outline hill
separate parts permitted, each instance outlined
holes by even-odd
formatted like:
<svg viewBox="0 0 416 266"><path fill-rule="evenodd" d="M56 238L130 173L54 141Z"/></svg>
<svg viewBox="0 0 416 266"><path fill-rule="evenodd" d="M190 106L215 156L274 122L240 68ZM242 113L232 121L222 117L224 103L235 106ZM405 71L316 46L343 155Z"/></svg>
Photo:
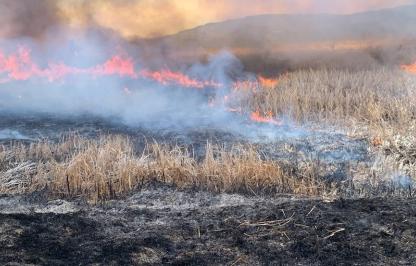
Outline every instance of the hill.
<svg viewBox="0 0 416 266"><path fill-rule="evenodd" d="M265 68L270 68L270 62L279 68L284 67L288 68L293 67L306 66L323 63L348 64L396 63L410 60L409 55L415 54L414 49L416 41L416 6L403 6L403 7L346 15L330 15L326 14L312 15L262 15L208 24L173 35L154 39L135 41L141 48L144 59L153 62L155 57L159 63L161 54L165 60L163 64L177 62L193 62L197 59L201 59L225 49L235 53L246 65L251 65L253 61L265 63Z"/></svg>

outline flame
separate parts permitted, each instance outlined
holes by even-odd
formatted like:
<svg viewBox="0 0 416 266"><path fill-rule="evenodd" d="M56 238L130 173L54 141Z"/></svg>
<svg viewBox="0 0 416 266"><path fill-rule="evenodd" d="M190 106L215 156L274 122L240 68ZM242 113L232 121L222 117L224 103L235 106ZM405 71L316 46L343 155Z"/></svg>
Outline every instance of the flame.
<svg viewBox="0 0 416 266"><path fill-rule="evenodd" d="M17 52L7 55L0 50L0 83L4 83L14 81L20 81L38 78L44 78L51 82L62 79L71 75L90 75L94 77L101 76L116 76L134 79L140 78L149 79L164 85L175 85L185 87L199 88L200 89L208 87L219 88L221 84L208 80L200 80L194 79L180 72L175 72L168 70L154 71L146 70L136 71L133 59L125 56L115 55L107 60L103 63L89 68L80 68L69 66L63 63L49 63L47 68L40 68L31 58L31 50L23 47L20 47Z"/></svg>
<svg viewBox="0 0 416 266"><path fill-rule="evenodd" d="M163 85L171 85L169 84L179 85L185 87L199 88L200 89L207 87L218 87L221 85L212 81L202 81L195 79L193 79L188 76L184 74L179 72L175 72L168 70L154 71L144 70L140 72L140 76L156 81Z"/></svg>
<svg viewBox="0 0 416 266"><path fill-rule="evenodd" d="M416 74L416 61L414 64L404 65L401 66L401 69L407 72L412 74Z"/></svg>
<svg viewBox="0 0 416 266"><path fill-rule="evenodd" d="M21 47L14 53L7 55L0 50L0 83L5 83L15 81L21 81L39 78L43 78L51 82L62 79L71 75L84 75L96 77L105 76L116 76L134 79L142 78L151 80L166 86L177 86L183 88L193 88L197 89L214 88L225 88L225 85L211 80L198 80L180 72L176 72L166 69L158 71L152 71L144 69L140 71L136 71L133 59L125 56L115 55L111 57L103 63L98 65L86 68L80 68L69 66L63 63L49 63L47 67L42 68L32 60L30 49ZM220 107L227 111L241 115L245 113L241 107L232 106L241 95L241 91L247 91L251 93L255 93L262 88L274 88L278 83L280 79L270 79L260 76L255 80L242 80L232 83L227 94L222 96L222 98L208 100L208 106L213 108ZM265 123L275 125L281 125L281 122L274 118L272 112L262 115L260 111L254 111L249 117L251 121L259 123ZM133 93L129 88L125 87L121 89L125 95L129 95Z"/></svg>
<svg viewBox="0 0 416 266"><path fill-rule="evenodd" d="M254 93L258 90L260 89L269 88L274 88L279 84L280 80L279 78L267 78L260 75L258 75L256 80L241 80L233 82L231 89L234 91L250 91Z"/></svg>
<svg viewBox="0 0 416 266"><path fill-rule="evenodd" d="M29 49L21 47L17 52L6 56L1 50L0 53L0 75L7 76L2 80L7 81L17 81L28 80L34 78L44 78L50 81L58 80L70 75L81 74L87 74L95 76L113 75L117 75L121 77L129 77L133 78L136 77L132 59L119 56L114 56L102 64L89 68L80 68L72 67L62 63L49 63L47 68L40 68L36 63L34 63L31 57L31 52Z"/></svg>
<svg viewBox="0 0 416 266"><path fill-rule="evenodd" d="M287 78L286 74L278 78L272 79L266 78L262 76L258 76L256 80L239 80L232 83L231 88L229 94L223 97L222 101L211 101L209 106L215 106L215 104L219 104L225 106L227 111L235 113L244 114L244 112L241 107L236 107L232 106L233 102L232 99L237 99L235 98L241 97L241 92L247 92L255 95L259 90L275 88L279 84L280 78ZM249 119L253 122L273 125L277 126L281 126L282 122L278 120L274 117L272 112L268 112L268 113L264 115L258 110L250 113Z"/></svg>
<svg viewBox="0 0 416 266"><path fill-rule="evenodd" d="M32 63L30 55L30 52L23 48L19 48L16 53L9 56L5 55L1 50L0 53L0 74L7 73L7 77L5 81L9 79L20 80L25 80L31 77L33 73L39 72L37 66Z"/></svg>
<svg viewBox="0 0 416 266"><path fill-rule="evenodd" d="M281 121L276 120L273 116L272 112L268 112L266 116L262 116L259 110L256 111L251 113L250 118L252 121L260 123L264 123L280 126L282 125Z"/></svg>
<svg viewBox="0 0 416 266"><path fill-rule="evenodd" d="M266 78L260 75L258 76L258 80L261 86L265 88L274 88L278 85L279 81L279 79L276 79Z"/></svg>
<svg viewBox="0 0 416 266"><path fill-rule="evenodd" d="M97 75L112 75L127 76L132 78L136 78L137 77L135 72L133 60L130 58L123 58L120 56L114 56L103 64L91 69L91 72Z"/></svg>

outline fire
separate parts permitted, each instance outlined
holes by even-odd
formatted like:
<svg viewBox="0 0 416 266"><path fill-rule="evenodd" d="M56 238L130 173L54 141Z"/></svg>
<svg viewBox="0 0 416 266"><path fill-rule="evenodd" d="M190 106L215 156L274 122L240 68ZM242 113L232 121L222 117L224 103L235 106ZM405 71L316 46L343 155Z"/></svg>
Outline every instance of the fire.
<svg viewBox="0 0 416 266"><path fill-rule="evenodd" d="M136 78L137 77L135 71L133 60L130 58L123 58L120 56L114 56L108 60L102 65L100 65L92 69L91 70L92 73L99 75L112 75L127 76L132 78Z"/></svg>
<svg viewBox="0 0 416 266"><path fill-rule="evenodd" d="M232 84L231 89L234 91L243 91L241 90L250 91L254 93L258 90L266 88L274 88L279 84L280 80L279 78L267 78L260 75L258 75L256 80L242 80L236 81Z"/></svg>
<svg viewBox="0 0 416 266"><path fill-rule="evenodd" d="M213 81L202 81L195 79L193 79L188 76L184 74L179 72L175 72L168 70L154 71L144 70L140 72L140 76L146 78L151 79L158 82L163 85L170 85L170 84L183 86L184 87L188 87L197 88L201 89L207 87L216 87L221 86Z"/></svg>
<svg viewBox="0 0 416 266"><path fill-rule="evenodd" d="M19 48L18 52L14 54L8 56L4 54L4 53L0 51L0 74L7 73L8 79L21 80L25 80L31 77L35 73L39 71L36 65L31 62L30 52L23 48Z"/></svg>
<svg viewBox="0 0 416 266"><path fill-rule="evenodd" d="M6 76L4 81L18 81L27 80L35 78L44 78L50 81L58 80L70 75L81 74L85 74L94 76L115 75L122 77L129 77L133 78L136 77L133 60L129 58L124 58L120 56L114 56L102 64L89 68L78 68L69 66L63 63L49 63L47 68L40 68L31 58L31 50L24 48L19 48L17 52L7 55L0 51L0 75Z"/></svg>
<svg viewBox="0 0 416 266"><path fill-rule="evenodd" d="M263 87L266 88L274 88L278 85L279 81L279 79L276 79L266 78L260 75L258 77L259 84Z"/></svg>
<svg viewBox="0 0 416 266"><path fill-rule="evenodd" d="M253 121L260 123L265 123L274 125L278 126L282 125L282 123L274 118L272 112L268 112L266 116L262 116L259 110L256 111L251 113L250 118Z"/></svg>
<svg viewBox="0 0 416 266"><path fill-rule="evenodd" d="M176 72L166 69L158 71L152 71L145 69L136 72L134 60L126 56L115 55L111 57L103 63L91 67L81 68L66 65L65 63L49 63L44 69L33 61L30 50L22 47L14 53L7 55L0 50L0 83L5 83L15 81L23 81L33 79L45 79L51 82L73 75L83 75L95 77L108 76L115 76L133 79L146 79L151 80L165 86L177 86L183 88L193 88L197 89L214 88L226 88L225 85L211 80L201 80L194 78L180 72ZM256 80L242 80L232 83L227 94L223 95L221 98L208 100L208 106L215 108L219 107L229 112L236 113L242 115L245 113L240 106L232 106L236 101L243 91L255 94L259 90L263 88L275 88L279 81L278 79L271 79L260 76ZM259 123L265 123L275 125L281 125L280 121L276 120L271 112L264 115L259 111L254 111L249 117L251 121ZM128 87L121 88L125 95L129 95L133 93Z"/></svg>
<svg viewBox="0 0 416 266"><path fill-rule="evenodd" d="M412 74L416 74L416 61L414 64L404 65L401 66L401 69L407 72Z"/></svg>
<svg viewBox="0 0 416 266"><path fill-rule="evenodd" d="M228 95L224 96L222 101L218 102L210 102L211 107L215 106L215 104L221 104L227 108L225 109L229 112L244 114L245 112L239 106L238 108L232 106L233 101L230 99L236 99L241 96L241 92L246 93L250 93L254 95L263 89L270 88L268 89L275 88L278 84L280 80L279 78L273 79L266 78L262 76L258 76L256 80L239 80L232 83L230 91ZM250 113L249 119L254 122L258 123L269 124L277 126L281 126L282 122L278 120L274 117L272 112L268 112L268 113L264 115L258 110Z"/></svg>
<svg viewBox="0 0 416 266"><path fill-rule="evenodd" d="M133 79L141 78L145 79L149 79L164 85L174 85L183 87L196 88L202 89L208 87L217 88L222 85L210 80L200 80L192 78L180 72L174 72L170 70L153 71L147 70L136 71L134 61L131 57L115 55L101 64L87 68L80 68L69 66L63 63L49 63L46 68L42 68L35 63L32 59L30 50L22 47L16 52L6 56L0 49L0 82L4 83L12 81L20 81L38 78L44 78L51 82L62 79L71 75L89 75L94 77L101 76L114 76L125 77Z"/></svg>

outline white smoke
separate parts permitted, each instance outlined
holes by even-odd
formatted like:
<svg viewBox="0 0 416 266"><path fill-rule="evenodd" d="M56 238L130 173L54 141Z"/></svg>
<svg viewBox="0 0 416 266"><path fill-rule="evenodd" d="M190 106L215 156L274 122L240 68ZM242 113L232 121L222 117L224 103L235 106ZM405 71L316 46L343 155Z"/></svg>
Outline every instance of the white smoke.
<svg viewBox="0 0 416 266"><path fill-rule="evenodd" d="M162 129L179 130L201 128L213 128L241 134L258 135L248 121L248 116L228 112L223 104L210 106L208 99L220 99L227 94L233 80L240 78L249 79L254 77L248 73L245 73L242 65L237 58L230 53L224 51L211 57L205 63L199 62L187 67L182 67L182 72L196 80L214 81L221 86L205 89L183 87L179 84L163 84L144 78L120 77L116 75L108 76L93 76L86 74L69 75L53 81L39 77L0 83L0 109L3 113L22 114L28 113L35 114L49 114L63 117L86 116L96 116L110 120L120 122L133 127L141 127L153 129ZM4 40L0 42L0 51L11 52L21 46L31 48L33 60L41 67L47 67L48 61L61 62L73 67L86 68L100 64L116 53L132 56L135 61L135 70L139 71L147 68L134 57L136 52L132 46L108 33L91 31L83 34L60 30L50 34L48 41L41 43L33 42L27 39ZM268 129L261 134L270 136L272 131ZM7 79L7 73L0 73L0 78Z"/></svg>

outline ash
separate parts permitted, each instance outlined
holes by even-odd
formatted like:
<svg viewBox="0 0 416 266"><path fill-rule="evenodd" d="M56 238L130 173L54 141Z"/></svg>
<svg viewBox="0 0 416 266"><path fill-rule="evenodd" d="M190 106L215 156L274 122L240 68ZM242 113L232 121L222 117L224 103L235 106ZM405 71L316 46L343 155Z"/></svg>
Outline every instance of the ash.
<svg viewBox="0 0 416 266"><path fill-rule="evenodd" d="M48 201L40 195L0 198L0 264L37 264L70 265L89 264L158 265L162 264L185 265L266 265L270 264L305 265L332 265L340 263L345 265L382 264L392 265L399 261L404 265L410 265L416 260L415 229L416 222L415 209L416 203L414 199L356 199L328 201L290 196L264 197L189 191L179 191L161 184L155 184L124 200L108 202L100 206L91 207L81 202L69 202L62 200Z"/></svg>

